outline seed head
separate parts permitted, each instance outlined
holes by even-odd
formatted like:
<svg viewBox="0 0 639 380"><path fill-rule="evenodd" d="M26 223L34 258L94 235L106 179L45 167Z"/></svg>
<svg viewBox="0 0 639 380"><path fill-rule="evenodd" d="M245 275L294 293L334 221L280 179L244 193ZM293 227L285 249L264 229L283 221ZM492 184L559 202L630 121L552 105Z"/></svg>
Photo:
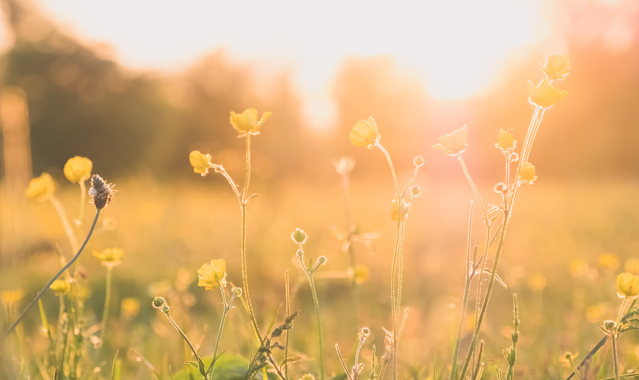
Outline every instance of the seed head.
<svg viewBox="0 0 639 380"><path fill-rule="evenodd" d="M108 206L112 201L114 196L115 190L113 190L113 184L109 184L105 181L97 174L93 174L91 178L91 184L92 186L89 191L89 195L93 198L93 203L97 209L102 209Z"/></svg>

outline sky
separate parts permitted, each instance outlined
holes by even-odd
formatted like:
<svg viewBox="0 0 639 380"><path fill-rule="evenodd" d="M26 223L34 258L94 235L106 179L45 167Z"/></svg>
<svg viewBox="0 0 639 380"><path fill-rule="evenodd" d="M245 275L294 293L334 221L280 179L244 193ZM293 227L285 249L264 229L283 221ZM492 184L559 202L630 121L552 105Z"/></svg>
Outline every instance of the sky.
<svg viewBox="0 0 639 380"><path fill-rule="evenodd" d="M36 0L38 5L62 26L89 43L105 43L111 46L115 58L132 69L178 72L214 50L224 47L233 60L255 62L265 76L285 69L293 73L294 83L302 98L304 112L314 128L326 128L334 121L336 110L330 94L336 72L345 58L384 55L392 55L399 66L423 79L426 91L433 97L443 99L463 99L487 92L507 63L524 59L532 46L547 44L552 53L563 53L564 46L559 42L547 43L553 20L545 16L549 2L528 0L496 0L398 1L388 2L325 0L319 2L277 1L156 0Z"/></svg>

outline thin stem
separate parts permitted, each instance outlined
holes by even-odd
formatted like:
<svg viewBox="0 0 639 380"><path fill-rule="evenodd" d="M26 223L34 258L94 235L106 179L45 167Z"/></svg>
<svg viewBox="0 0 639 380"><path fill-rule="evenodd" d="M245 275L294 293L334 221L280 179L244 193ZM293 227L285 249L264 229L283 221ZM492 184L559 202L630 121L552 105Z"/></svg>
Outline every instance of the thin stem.
<svg viewBox="0 0 639 380"><path fill-rule="evenodd" d="M80 204L77 229L79 235L80 234L82 233L83 217L85 209L87 191L84 179L79 182L80 190Z"/></svg>
<svg viewBox="0 0 639 380"><path fill-rule="evenodd" d="M290 293L289 274L287 269L285 272L285 289L286 317L291 316L290 301ZM289 328L285 332L286 335L285 340L285 359L288 359L289 339ZM288 364L287 360L284 364L284 368L285 380L288 380Z"/></svg>
<svg viewBox="0 0 639 380"><path fill-rule="evenodd" d="M461 153L457 153L459 154L457 155L464 173L475 196L480 204L481 209L485 219L488 220L488 215L485 206L479 193L468 171L464 161Z"/></svg>
<svg viewBox="0 0 639 380"><path fill-rule="evenodd" d="M400 192L400 189L398 181L391 158L389 154L382 145L378 142L374 145L376 146L383 152L388 162L394 181L396 190L396 194L398 201L401 197Z"/></svg>
<svg viewBox="0 0 639 380"><path fill-rule="evenodd" d="M611 332L612 348L613 356L614 370L614 374L615 380L619 380L618 358L617 343L616 330Z"/></svg>
<svg viewBox="0 0 639 380"><path fill-rule="evenodd" d="M309 280L310 286L312 293L316 315L317 322L318 326L319 348L320 364L320 375L321 380L324 380L324 365L323 344L322 329L321 322L319 305L317 293L314 280L313 279L312 274L307 274Z"/></svg>
<svg viewBox="0 0 639 380"><path fill-rule="evenodd" d="M212 380L215 367L214 367L216 360L220 342L227 314L230 309L231 309L232 303L235 297L235 292L231 297L230 301L227 304L226 294L223 286L220 284L219 288L221 293L222 298L224 307L217 336L216 341L213 357L213 360L210 365L210 370L211 372L210 377Z"/></svg>
<svg viewBox="0 0 639 380"><path fill-rule="evenodd" d="M186 335L177 324L170 315L168 311L163 314L165 314L167 318L173 326L180 334L183 338L191 350L194 356L197 360L199 365L201 361L201 359L197 352L195 348Z"/></svg>
<svg viewBox="0 0 639 380"><path fill-rule="evenodd" d="M471 281L471 273L470 275L471 266L470 259L471 243L472 223L474 203L471 200L470 213L468 225L467 246L467 250L465 272L465 286L461 310L456 339L451 371L450 380L455 380L456 378L457 359L461 344L461 336L465 319L467 305Z"/></svg>
<svg viewBox="0 0 639 380"><path fill-rule="evenodd" d="M101 336L100 340L102 345L104 344L104 335L106 328L108 316L111 300L112 274L113 266L107 266L106 283L106 290L105 299L101 329Z"/></svg>
<svg viewBox="0 0 639 380"><path fill-rule="evenodd" d="M95 217L90 230L85 240L80 248L76 254L44 287L29 304L7 331L0 337L0 343L2 343L7 336L11 333L26 315L29 310L33 307L49 288L53 282L73 264L79 257L82 252L86 246L94 230L101 211L101 209L97 209Z"/></svg>
<svg viewBox="0 0 639 380"><path fill-rule="evenodd" d="M73 228L72 228L65 211L63 207L57 198L52 194L49 199L59 215L60 218L66 232L73 251L76 252L78 251L78 243Z"/></svg>
<svg viewBox="0 0 639 380"><path fill-rule="evenodd" d="M242 195L242 201L246 203L249 186L251 174L251 159L250 138L251 134L247 132L246 137L246 174L245 183Z"/></svg>

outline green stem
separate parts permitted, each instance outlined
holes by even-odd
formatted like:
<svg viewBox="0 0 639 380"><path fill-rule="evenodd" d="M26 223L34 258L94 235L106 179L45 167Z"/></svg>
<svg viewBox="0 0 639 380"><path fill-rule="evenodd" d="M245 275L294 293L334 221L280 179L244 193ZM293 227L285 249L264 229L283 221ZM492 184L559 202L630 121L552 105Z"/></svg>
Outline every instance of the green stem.
<svg viewBox="0 0 639 380"><path fill-rule="evenodd" d="M106 328L108 316L111 300L112 274L112 266L107 266L106 283L106 288L105 301L104 305L102 322L100 339L102 346L104 343L104 335Z"/></svg>
<svg viewBox="0 0 639 380"><path fill-rule="evenodd" d="M309 281L314 303L315 310L318 327L319 345L320 367L321 380L324 380L324 366L323 343L322 330L320 314L319 303L314 280L313 279L312 274L307 274Z"/></svg>
<svg viewBox="0 0 639 380"><path fill-rule="evenodd" d="M213 356L213 360L210 365L210 379L213 379L214 367L221 338L227 314L231 307L231 305L236 295L232 295L230 301L227 303L226 295L224 289L220 284L219 288L221 293L224 306L224 308L219 327L216 342Z"/></svg>
<svg viewBox="0 0 639 380"><path fill-rule="evenodd" d="M462 153L458 153L457 155L464 173L474 194L476 198L480 204L481 209L485 219L488 220L488 215L485 206L479 193L471 177L463 159Z"/></svg>
<svg viewBox="0 0 639 380"><path fill-rule="evenodd" d="M86 199L87 192L85 182L83 179L79 184L80 186L80 206L78 220L78 224L77 228L78 234L82 234L83 217L85 209Z"/></svg>
<svg viewBox="0 0 639 380"><path fill-rule="evenodd" d="M285 290L286 312L286 317L291 316L290 303L290 291L289 278L288 269L285 272ZM288 359L289 339L289 328L285 332L286 335L285 340L285 359ZM288 380L288 362L284 362L284 368L285 380Z"/></svg>
<svg viewBox="0 0 639 380"><path fill-rule="evenodd" d="M59 200L52 194L49 199L49 200L56 210L64 227L65 231L67 234L72 250L78 252L78 243L73 229L72 228L65 211Z"/></svg>
<svg viewBox="0 0 639 380"><path fill-rule="evenodd" d="M95 217L90 230L84 242L74 257L49 281L30 303L17 319L11 326L0 338L0 343L2 343L7 336L11 333L22 320L26 315L29 310L33 307L49 288L53 282L73 264L77 260L87 244L95 228L101 209L97 209Z"/></svg>
<svg viewBox="0 0 639 380"><path fill-rule="evenodd" d="M165 314L167 318L173 326L180 334L183 338L190 348L194 356L197 360L199 365L202 361L196 350L186 335L177 324L170 315L169 311L167 311L163 314Z"/></svg>
<svg viewBox="0 0 639 380"><path fill-rule="evenodd" d="M614 330L612 333L611 331L612 347L613 356L614 370L614 374L615 380L619 380L618 358L617 345L617 340L616 333Z"/></svg>

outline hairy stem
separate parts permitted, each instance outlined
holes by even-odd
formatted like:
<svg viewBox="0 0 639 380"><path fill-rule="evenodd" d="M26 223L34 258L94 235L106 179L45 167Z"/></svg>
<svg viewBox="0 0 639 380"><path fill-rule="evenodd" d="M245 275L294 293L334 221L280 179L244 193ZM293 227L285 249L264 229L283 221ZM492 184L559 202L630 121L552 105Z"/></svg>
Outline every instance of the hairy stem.
<svg viewBox="0 0 639 380"><path fill-rule="evenodd" d="M111 300L112 274L112 266L107 266L106 283L106 290L104 307L101 328L101 333L100 338L102 346L104 343L104 335L106 328L108 316Z"/></svg>
<svg viewBox="0 0 639 380"><path fill-rule="evenodd" d="M49 199L52 204L56 210L60 218L68 237L71 247L74 252L78 252L78 242L75 234L73 228L72 228L65 211L62 205L57 198L52 194Z"/></svg>
<svg viewBox="0 0 639 380"><path fill-rule="evenodd" d="M307 274L308 277L314 303L318 328L319 347L320 365L320 376L321 380L324 380L324 365L323 342L323 338L321 322L319 305L317 293L315 283L312 274Z"/></svg>

